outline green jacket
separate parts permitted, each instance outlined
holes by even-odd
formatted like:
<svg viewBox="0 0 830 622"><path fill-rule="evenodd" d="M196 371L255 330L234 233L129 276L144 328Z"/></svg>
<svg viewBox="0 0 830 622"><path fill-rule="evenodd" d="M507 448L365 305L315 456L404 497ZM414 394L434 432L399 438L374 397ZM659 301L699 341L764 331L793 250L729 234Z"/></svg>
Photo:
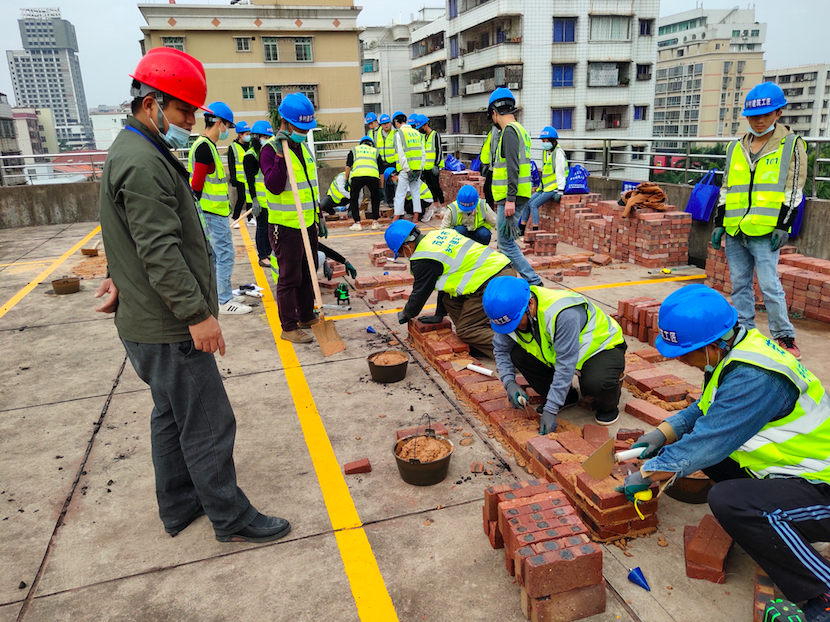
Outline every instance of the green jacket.
<svg viewBox="0 0 830 622"><path fill-rule="evenodd" d="M189 185L187 171L173 156L157 135L132 117L127 120L127 129L122 130L110 148L103 171L100 195L100 220L110 275L120 295L115 321L120 338L129 341L152 344L187 341L191 338L188 327L218 314L217 290L211 249L203 227L201 213Z"/></svg>

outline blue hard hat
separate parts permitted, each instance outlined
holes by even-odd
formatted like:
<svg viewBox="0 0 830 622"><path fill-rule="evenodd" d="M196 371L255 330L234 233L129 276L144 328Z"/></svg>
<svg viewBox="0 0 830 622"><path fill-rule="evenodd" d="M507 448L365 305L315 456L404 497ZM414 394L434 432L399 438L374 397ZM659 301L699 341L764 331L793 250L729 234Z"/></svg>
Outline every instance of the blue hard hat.
<svg viewBox="0 0 830 622"><path fill-rule="evenodd" d="M546 126L543 130L540 135L540 139L558 139L558 133L556 129L551 126Z"/></svg>
<svg viewBox="0 0 830 622"><path fill-rule="evenodd" d="M387 167L384 171L383 175L384 177L384 183L388 182L389 177L397 172L395 167Z"/></svg>
<svg viewBox="0 0 830 622"><path fill-rule="evenodd" d="M515 110L515 97L509 89L501 87L494 90L489 99L488 104L488 112L495 108L502 108L510 105Z"/></svg>
<svg viewBox="0 0 830 622"><path fill-rule="evenodd" d="M695 284L684 287L668 296L660 307L658 322L659 334L656 338L655 345L660 354L668 358L674 358L694 351L716 341L734 327L738 318L737 312L720 293L703 284Z"/></svg>
<svg viewBox="0 0 830 622"><path fill-rule="evenodd" d="M384 233L384 238L387 245L394 253L396 258L400 249L417 225L409 220L400 219L390 224Z"/></svg>
<svg viewBox="0 0 830 622"><path fill-rule="evenodd" d="M407 123L414 127L416 123L417 124L419 117L418 113L413 112L407 119Z"/></svg>
<svg viewBox="0 0 830 622"><path fill-rule="evenodd" d="M299 129L304 130L309 130L317 127L317 123L314 117L314 106L305 94L299 93L291 93L284 97L278 109L280 116L289 123Z"/></svg>
<svg viewBox="0 0 830 622"><path fill-rule="evenodd" d="M267 136L273 136L273 130L271 125L269 121L263 120L259 120L254 123L250 131L255 134Z"/></svg>
<svg viewBox="0 0 830 622"><path fill-rule="evenodd" d="M370 112L366 115L365 119L365 123L367 124L378 120L377 116L374 112Z"/></svg>
<svg viewBox="0 0 830 622"><path fill-rule="evenodd" d="M244 121L240 121L240 122L236 124L235 128L237 134L245 133L246 132L250 132L251 130L250 126Z"/></svg>
<svg viewBox="0 0 830 622"><path fill-rule="evenodd" d="M530 296L529 282L521 278L510 276L503 276L492 279L486 287L482 301L485 313L490 320L491 327L497 334L507 334L516 330L528 307Z"/></svg>
<svg viewBox="0 0 830 622"><path fill-rule="evenodd" d="M425 115L419 114L413 114L409 119L414 119L410 123L414 129L419 129L429 122L429 118Z"/></svg>
<svg viewBox="0 0 830 622"><path fill-rule="evenodd" d="M391 119L389 115L387 114L382 114L379 119L379 123L382 124L390 123Z"/></svg>
<svg viewBox="0 0 830 622"><path fill-rule="evenodd" d="M364 142L368 142L372 144L372 146L374 146L374 142L373 138L367 135L364 135L360 140L360 144L363 144Z"/></svg>
<svg viewBox="0 0 830 622"><path fill-rule="evenodd" d="M406 114L401 111L397 111L393 113L392 118L393 121L397 119L399 118L397 117L403 117L405 121L406 119Z"/></svg>
<svg viewBox="0 0 830 622"><path fill-rule="evenodd" d="M755 86L746 96L745 105L742 115L746 117L764 115L782 108L788 104L783 91L779 86L772 82L765 82Z"/></svg>
<svg viewBox="0 0 830 622"><path fill-rule="evenodd" d="M457 194L456 201L463 212L472 212L478 204L480 199L478 192L473 186L468 184L460 188Z"/></svg>
<svg viewBox="0 0 830 622"><path fill-rule="evenodd" d="M228 105L219 101L217 101L210 104L208 107L212 113L205 113L204 117L207 120L212 120L211 117L213 117L221 119L229 124L231 128L235 127L233 122L234 116L232 111Z"/></svg>

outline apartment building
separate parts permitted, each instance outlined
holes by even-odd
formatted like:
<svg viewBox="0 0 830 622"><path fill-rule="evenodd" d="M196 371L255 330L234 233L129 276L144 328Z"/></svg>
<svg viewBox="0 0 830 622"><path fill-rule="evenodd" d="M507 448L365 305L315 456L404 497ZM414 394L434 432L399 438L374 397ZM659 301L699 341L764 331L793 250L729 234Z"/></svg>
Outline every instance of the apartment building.
<svg viewBox="0 0 830 622"><path fill-rule="evenodd" d="M0 156L14 156L21 155L21 151L17 136L16 126L12 110L6 94L0 92ZM22 158L0 159L0 185L17 185L26 184L22 168L24 162Z"/></svg>
<svg viewBox="0 0 830 622"><path fill-rule="evenodd" d="M79 48L74 26L69 22L62 19L59 8L21 9L22 19L18 20L23 49L6 51L17 106L52 110L58 140L69 149L79 149L92 145L93 138L78 56Z"/></svg>
<svg viewBox="0 0 830 622"><path fill-rule="evenodd" d="M766 24L756 22L754 9L711 10L702 8L660 18L658 25L657 80L654 107L654 136L677 137L731 137L743 132L747 126L741 115L746 94L764 79L764 46L766 35ZM679 146L676 142L668 141L659 146L670 148Z"/></svg>
<svg viewBox="0 0 830 622"><path fill-rule="evenodd" d="M789 126L796 133L802 136L819 137L827 137L830 126L828 119L828 107L830 103L830 64L817 64L764 71L764 81L776 83L781 87L788 101L786 108L782 115L781 122Z"/></svg>
<svg viewBox="0 0 830 622"><path fill-rule="evenodd" d="M131 114L129 103L126 103L119 106L99 106L95 109L90 110L90 116L94 133L95 149L101 151L107 151L126 124L127 119Z"/></svg>
<svg viewBox="0 0 830 622"><path fill-rule="evenodd" d="M442 133L447 130L447 59L446 32L448 23L445 14L442 10L440 16L426 24L412 31L410 84L412 92L410 105L413 111L427 116L430 120L430 127Z"/></svg>
<svg viewBox="0 0 830 622"><path fill-rule="evenodd" d="M39 128L38 116L34 109L28 108L12 108L12 114L16 132L18 144L21 154L32 156L46 153ZM44 161L43 157L37 160Z"/></svg>
<svg viewBox="0 0 830 622"><path fill-rule="evenodd" d="M359 35L361 46L361 82L364 113L374 112L378 116L384 113L391 114L396 110L408 109L411 92L409 82L410 56L410 25L394 23L388 26L367 26Z"/></svg>
<svg viewBox="0 0 830 622"><path fill-rule="evenodd" d="M142 27L142 53L152 48L162 46L177 48L195 57L204 64L208 87L208 102L218 100L226 102L234 112L236 120L254 121L267 118L271 109L278 107L285 95L302 91L315 105L318 125L343 125L349 138L359 138L363 131L363 111L360 71L360 45L356 20L361 8L353 6L352 0L304 0L303 4L280 5L276 0L241 0L233 4L138 4L147 25ZM130 81L125 76L125 91ZM198 122L195 131L202 130Z"/></svg>

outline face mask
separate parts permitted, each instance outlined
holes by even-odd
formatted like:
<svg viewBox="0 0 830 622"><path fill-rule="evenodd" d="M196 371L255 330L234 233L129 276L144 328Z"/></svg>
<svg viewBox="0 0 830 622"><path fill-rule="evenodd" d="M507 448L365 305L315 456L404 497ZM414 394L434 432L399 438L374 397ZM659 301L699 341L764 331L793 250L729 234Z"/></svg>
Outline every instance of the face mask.
<svg viewBox="0 0 830 622"><path fill-rule="evenodd" d="M220 140L225 140L229 137L230 131L230 130L226 128L225 130L220 132L219 139Z"/></svg>
<svg viewBox="0 0 830 622"><path fill-rule="evenodd" d="M547 151L554 149L552 143L546 142L544 143L543 144L543 149Z"/></svg>
<svg viewBox="0 0 830 622"><path fill-rule="evenodd" d="M182 128L171 123L158 105L158 126L153 121L151 116L150 120L158 132L161 139L171 148L175 149L185 147L190 137L190 132ZM168 132L162 132L159 126L163 126L163 119L168 121Z"/></svg>
<svg viewBox="0 0 830 622"><path fill-rule="evenodd" d="M296 143L300 144L305 142L307 138L307 134L301 133L292 130L291 137L292 141Z"/></svg>
<svg viewBox="0 0 830 622"><path fill-rule="evenodd" d="M750 133L757 137L761 137L766 135L773 131L775 127L775 123L773 123L768 129L762 132L755 131L750 125L748 129Z"/></svg>
<svg viewBox="0 0 830 622"><path fill-rule="evenodd" d="M242 142L246 143L250 143L251 142L251 138L250 134L248 134L242 137Z"/></svg>
<svg viewBox="0 0 830 622"><path fill-rule="evenodd" d="M267 143L269 139L265 137L260 137L259 140L261 146L263 146Z"/></svg>

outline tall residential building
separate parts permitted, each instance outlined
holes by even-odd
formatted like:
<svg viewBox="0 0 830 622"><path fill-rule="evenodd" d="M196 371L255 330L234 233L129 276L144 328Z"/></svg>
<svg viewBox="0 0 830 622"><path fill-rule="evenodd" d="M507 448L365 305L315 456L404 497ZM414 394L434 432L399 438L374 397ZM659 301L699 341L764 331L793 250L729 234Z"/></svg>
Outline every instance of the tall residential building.
<svg viewBox="0 0 830 622"><path fill-rule="evenodd" d="M446 15L442 13L441 16L412 31L411 58L411 71L410 80L412 86L411 107L415 111L430 118L430 128L443 133L447 130L447 55L446 38L447 22Z"/></svg>
<svg viewBox="0 0 830 622"><path fill-rule="evenodd" d="M79 49L74 27L70 22L62 19L59 8L21 9L22 19L18 20L23 49L6 51L17 106L51 109L54 117L57 138L70 149L77 149L92 145L93 137L86 101L78 56Z"/></svg>
<svg viewBox="0 0 830 622"><path fill-rule="evenodd" d="M12 113L16 130L17 137L19 148L22 154L31 156L47 153L38 127L39 125L38 116L34 109L30 108L13 108ZM42 157L37 160L44 160Z"/></svg>
<svg viewBox="0 0 830 622"><path fill-rule="evenodd" d="M709 10L701 8L660 18L658 32L657 78L654 122L654 136L677 137L730 137L742 132L744 98L751 88L763 81L764 62L763 58L766 24L756 22L754 9ZM661 146L669 148L679 146L676 142L668 141Z"/></svg>
<svg viewBox="0 0 830 622"><path fill-rule="evenodd" d="M769 70L764 71L764 81L776 83L782 88L788 103L780 121L789 126L796 133L802 136L824 137L829 135L828 107L830 103L830 64L819 64Z"/></svg>
<svg viewBox="0 0 830 622"><path fill-rule="evenodd" d="M21 150L17 138L17 132L13 113L6 94L0 92L0 156L10 156L21 155ZM0 160L0 185L19 185L26 184L22 169L23 159L12 158Z"/></svg>
<svg viewBox="0 0 830 622"><path fill-rule="evenodd" d="M118 106L98 106L98 108L90 110L90 116L92 123L95 141L95 150L107 151L117 136L126 125L127 118L131 115L129 102Z"/></svg>
<svg viewBox="0 0 830 622"><path fill-rule="evenodd" d="M408 109L412 89L409 84L410 54L410 26L402 24L393 24L389 26L371 26L364 29L359 36L361 47L361 82L364 113L374 112L379 116L384 113L391 114L396 110Z"/></svg>
<svg viewBox="0 0 830 622"><path fill-rule="evenodd" d="M318 125L342 125L350 138L359 138L363 132L363 107L361 97L358 30L356 20L360 10L349 0L309 0L284 6L272 0L243 0L234 4L138 4L147 25L142 27L142 53L152 48L162 46L177 48L193 56L203 63L207 79L208 101L222 100L234 110L235 120L255 121L268 118L269 110L278 107L285 95L294 92L305 93L315 106ZM129 85L129 77L123 76L125 93Z"/></svg>

